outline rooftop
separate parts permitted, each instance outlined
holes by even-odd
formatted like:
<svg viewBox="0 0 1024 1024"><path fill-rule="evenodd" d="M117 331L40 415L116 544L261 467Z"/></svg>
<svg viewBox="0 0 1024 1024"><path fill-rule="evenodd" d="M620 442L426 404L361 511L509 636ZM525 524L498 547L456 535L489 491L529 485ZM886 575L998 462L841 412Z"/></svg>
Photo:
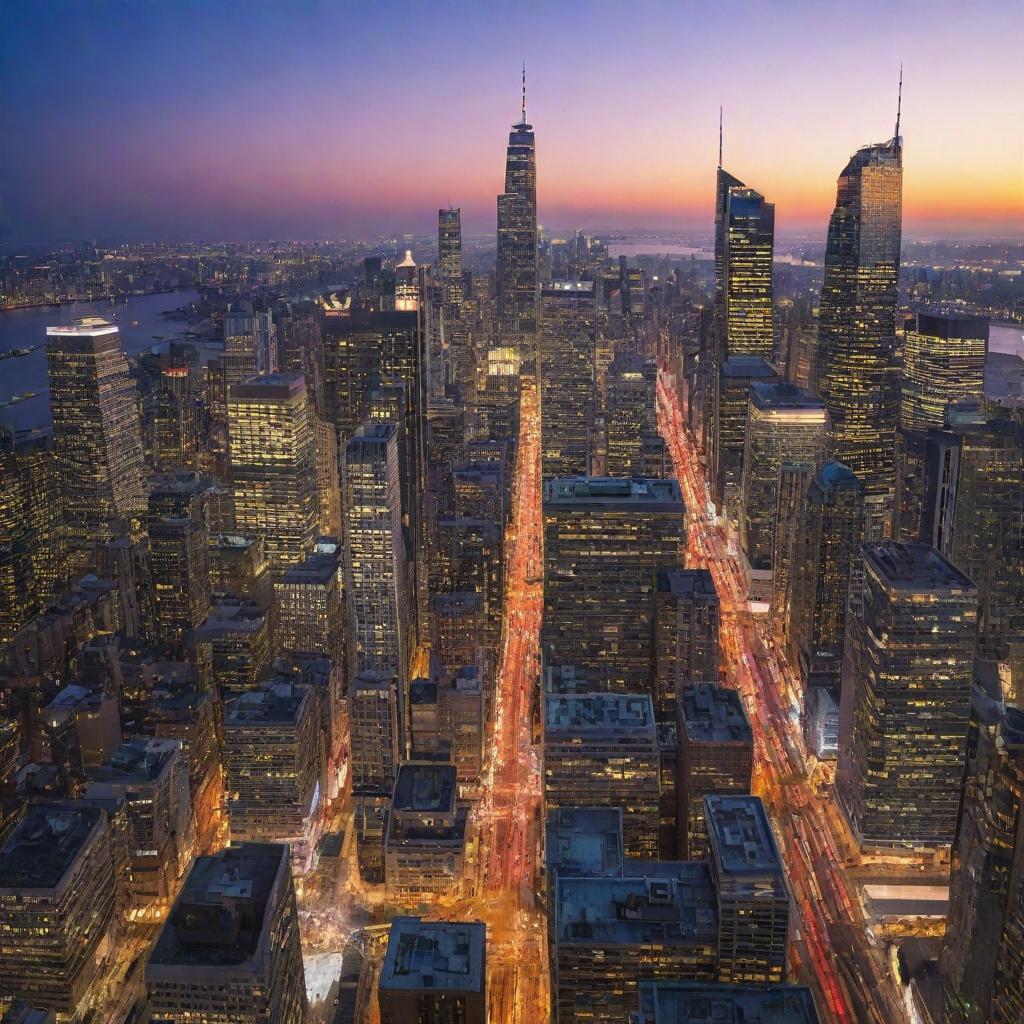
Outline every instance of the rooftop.
<svg viewBox="0 0 1024 1024"><path fill-rule="evenodd" d="M142 783L157 780L171 759L181 750L181 741L171 738L138 736L121 744L110 758L102 766L87 768L86 772L91 784L85 796L92 797L103 795L97 790L97 784L111 784Z"/></svg>
<svg viewBox="0 0 1024 1024"><path fill-rule="evenodd" d="M39 803L30 805L24 817L0 848L0 888L51 889L56 887L77 857L104 813L98 808L68 802L55 804Z"/></svg>
<svg viewBox="0 0 1024 1024"><path fill-rule="evenodd" d="M194 632L195 640L208 640L218 635L234 633L255 633L261 629L266 619L266 611L255 604L232 602L222 602L214 605L203 624Z"/></svg>
<svg viewBox="0 0 1024 1024"><path fill-rule="evenodd" d="M826 414L825 403L818 397L785 381L778 382L754 381L750 386L750 397L754 405L767 412L798 413L824 421Z"/></svg>
<svg viewBox="0 0 1024 1024"><path fill-rule="evenodd" d="M318 549L307 554L303 560L290 566L284 574L282 582L286 585L308 585L315 584L328 585L339 572L340 556L336 545L333 551Z"/></svg>
<svg viewBox="0 0 1024 1024"><path fill-rule="evenodd" d="M634 1017L635 1024L818 1024L818 1018L810 991L807 987L788 985L744 985L662 981L658 982L642 981L640 985L640 1013Z"/></svg>
<svg viewBox="0 0 1024 1024"><path fill-rule="evenodd" d="M894 540L865 544L862 550L865 562L886 585L897 590L934 592L939 590L958 591L976 591L974 583L930 544L919 542L899 543Z"/></svg>
<svg viewBox="0 0 1024 1024"><path fill-rule="evenodd" d="M690 569L675 569L659 572L657 580L657 588L659 592L672 594L680 598L691 600L698 599L706 603L718 604L718 594L710 571L703 568L692 568Z"/></svg>
<svg viewBox="0 0 1024 1024"><path fill-rule="evenodd" d="M427 922L415 917L397 917L392 921L387 949L379 981L380 989L440 990L466 992L483 992L485 984L486 925L480 922Z"/></svg>
<svg viewBox="0 0 1024 1024"><path fill-rule="evenodd" d="M624 878L569 877L562 875L558 878L555 911L557 941L565 944L596 945L653 943L717 945L718 928L716 899L707 863L700 861L688 862L660 862L648 865L644 875Z"/></svg>
<svg viewBox="0 0 1024 1024"><path fill-rule="evenodd" d="M819 482L825 487L860 487L860 481L850 467L838 461L828 461L823 464L818 473Z"/></svg>
<svg viewBox="0 0 1024 1024"><path fill-rule="evenodd" d="M747 795L709 795L704 797L705 813L712 855L720 868L719 875L758 875L775 874L782 879L782 864L777 846L760 797Z"/></svg>
<svg viewBox="0 0 1024 1024"><path fill-rule="evenodd" d="M287 399L304 391L306 387L305 378L302 373L275 373L246 380L231 386L230 398L274 400Z"/></svg>
<svg viewBox="0 0 1024 1024"><path fill-rule="evenodd" d="M432 605L435 615L450 616L456 616L471 612L479 612L482 604L481 595L475 591L460 591L437 595L433 597Z"/></svg>
<svg viewBox="0 0 1024 1024"><path fill-rule="evenodd" d="M101 317L92 316L77 319L71 325L51 326L46 327L47 336L66 337L70 336L85 337L94 337L118 333L118 327Z"/></svg>
<svg viewBox="0 0 1024 1024"><path fill-rule="evenodd" d="M304 686L297 686L285 681L275 681L246 692L226 703L224 721L226 725L241 727L265 724L284 724L296 722L300 716L303 705L310 691Z"/></svg>
<svg viewBox="0 0 1024 1024"><path fill-rule="evenodd" d="M752 744L753 739L751 727L738 691L709 682L698 682L682 688L679 706L687 737L692 741L707 743L741 743Z"/></svg>
<svg viewBox="0 0 1024 1024"><path fill-rule="evenodd" d="M683 510L683 500L678 482L674 479L648 478L569 477L546 480L544 484L544 506L554 505L629 506L658 505L665 508Z"/></svg>
<svg viewBox="0 0 1024 1024"><path fill-rule="evenodd" d="M989 340L989 321L985 318L966 316L962 314L947 314L939 312L919 311L917 315L917 331L921 334L946 340L951 339Z"/></svg>
<svg viewBox="0 0 1024 1024"><path fill-rule="evenodd" d="M456 768L450 764L415 762L407 762L400 765L395 785L393 807L395 811L433 812L448 813L454 809L456 786Z"/></svg>
<svg viewBox="0 0 1024 1024"><path fill-rule="evenodd" d="M563 732L584 733L589 732L646 733L656 740L656 731L651 697L647 694L592 693L588 694L549 694L545 696L545 723L547 732Z"/></svg>
<svg viewBox="0 0 1024 1024"><path fill-rule="evenodd" d="M721 365L721 375L728 378L766 378L777 377L777 372L773 366L765 360L759 357L747 356L734 356L727 359Z"/></svg>
<svg viewBox="0 0 1024 1024"><path fill-rule="evenodd" d="M591 694L602 692L607 688L611 670L602 666L583 666L571 664L554 664L546 663L544 667L545 692L552 695Z"/></svg>
<svg viewBox="0 0 1024 1024"><path fill-rule="evenodd" d="M566 807L549 810L546 825L546 861L549 873L556 872L561 876L620 877L623 869L622 809L617 807Z"/></svg>
<svg viewBox="0 0 1024 1024"><path fill-rule="evenodd" d="M196 858L176 903L149 957L149 964L184 965L215 967L242 964L256 954L270 896L282 864L287 865L288 847L282 844L243 843L226 848L216 855Z"/></svg>

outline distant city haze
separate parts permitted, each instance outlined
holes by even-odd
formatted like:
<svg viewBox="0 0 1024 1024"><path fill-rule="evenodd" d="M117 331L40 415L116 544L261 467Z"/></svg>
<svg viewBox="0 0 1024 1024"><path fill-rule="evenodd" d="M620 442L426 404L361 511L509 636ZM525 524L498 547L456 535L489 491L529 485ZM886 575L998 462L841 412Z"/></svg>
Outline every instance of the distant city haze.
<svg viewBox="0 0 1024 1024"><path fill-rule="evenodd" d="M906 237L1019 236L1024 232L1024 85L1019 58L1024 6L1016 2L713 4L500 3L411 5L326 3L3 4L0 11L2 120L6 155L0 166L0 241L5 243L206 239L332 238L433 231L438 206L460 205L466 233L493 232L503 169L497 138L519 116L519 65L527 60L528 114L538 133L539 221L547 228L710 230L720 104L724 109L725 165L769 195L777 207L777 237L824 236L839 172L857 147L892 136L900 61L904 62L904 233Z"/></svg>

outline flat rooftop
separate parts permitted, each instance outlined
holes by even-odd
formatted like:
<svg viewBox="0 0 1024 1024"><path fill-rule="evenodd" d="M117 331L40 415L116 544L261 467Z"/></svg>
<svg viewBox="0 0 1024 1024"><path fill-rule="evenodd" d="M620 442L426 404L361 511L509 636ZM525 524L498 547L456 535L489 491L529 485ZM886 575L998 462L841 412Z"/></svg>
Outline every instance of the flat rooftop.
<svg viewBox="0 0 1024 1024"><path fill-rule="evenodd" d="M149 957L149 965L178 965L212 967L242 965L256 953L274 883L282 864L288 857L288 845L267 843L242 843L225 849L216 855L196 858L174 907Z"/></svg>
<svg viewBox="0 0 1024 1024"><path fill-rule="evenodd" d="M723 377L742 379L766 378L777 377L777 372L773 366L765 360L759 357L747 356L734 356L723 361L720 372Z"/></svg>
<svg viewBox="0 0 1024 1024"><path fill-rule="evenodd" d="M717 904L708 866L704 861L687 862L660 862L657 871L624 878L570 877L560 875L556 884L555 928L558 943L571 945L594 946L651 943L690 945L701 944L717 945L718 932Z"/></svg>
<svg viewBox="0 0 1024 1024"><path fill-rule="evenodd" d="M623 869L622 809L617 807L566 807L554 809L548 812L546 824L546 861L549 874L556 871L561 876L620 877Z"/></svg>
<svg viewBox="0 0 1024 1024"><path fill-rule="evenodd" d="M51 889L56 887L80 853L103 813L99 808L67 802L63 803L40 803L30 805L24 817L0 848L0 888L33 889Z"/></svg>
<svg viewBox="0 0 1024 1024"><path fill-rule="evenodd" d="M862 550L865 561L886 585L894 589L908 591L976 591L974 583L930 544L919 542L899 543L894 540L865 544Z"/></svg>
<svg viewBox="0 0 1024 1024"><path fill-rule="evenodd" d="M598 693L594 694L549 694L545 696L545 722L547 731L580 733L593 732L648 733L656 740L656 730L651 696L647 694Z"/></svg>
<svg viewBox="0 0 1024 1024"><path fill-rule="evenodd" d="M230 386L230 398L269 400L286 400L306 389L305 376L301 373L276 373L268 375L255 377Z"/></svg>
<svg viewBox="0 0 1024 1024"><path fill-rule="evenodd" d="M432 607L435 614L445 617L456 617L471 613L479 613L482 607L482 597L477 591L458 591L435 595L432 601Z"/></svg>
<svg viewBox="0 0 1024 1024"><path fill-rule="evenodd" d="M308 687L295 685L286 681L274 681L247 692L227 702L225 709L225 725L244 727L265 724L283 724L294 723L300 717L301 709L309 693Z"/></svg>
<svg viewBox="0 0 1024 1024"><path fill-rule="evenodd" d="M592 694L606 690L612 670L599 666L582 666L570 664L546 664L544 670L545 692L554 695L565 695L577 693Z"/></svg>
<svg viewBox="0 0 1024 1024"><path fill-rule="evenodd" d="M699 682L681 688L679 707L687 736L691 741L706 743L739 743L752 744L753 740L751 727L738 691L709 682Z"/></svg>
<svg viewBox="0 0 1024 1024"><path fill-rule="evenodd" d="M670 593L678 598L709 604L718 604L718 594L710 571L702 568L693 569L675 569L658 572L657 588L660 593Z"/></svg>
<svg viewBox="0 0 1024 1024"><path fill-rule="evenodd" d="M544 482L544 506L572 506L576 505L614 507L639 507L659 506L667 509L685 511L679 483L673 478L661 478L567 477L551 479Z"/></svg>
<svg viewBox="0 0 1024 1024"><path fill-rule="evenodd" d="M745 795L710 795L704 797L705 813L712 854L721 868L722 873L736 876L776 874L781 881L783 872L780 855L760 797Z"/></svg>
<svg viewBox="0 0 1024 1024"><path fill-rule="evenodd" d="M87 778L94 784L118 784L151 782L158 778L171 758L181 750L181 743L177 739L139 736L121 744L109 759L100 766L86 769ZM93 792L95 786L90 786L86 796L100 795Z"/></svg>
<svg viewBox="0 0 1024 1024"><path fill-rule="evenodd" d="M743 985L690 982L655 982L641 981L639 988L640 1013L634 1017L635 1024L820 1024L810 991L807 987L788 985Z"/></svg>
<svg viewBox="0 0 1024 1024"><path fill-rule="evenodd" d="M286 570L282 579L283 585L327 585L338 575L340 563L339 553L335 548L334 552L319 550L308 553L303 560L293 565Z"/></svg>
<svg viewBox="0 0 1024 1024"><path fill-rule="evenodd" d="M656 373L656 365L654 361L645 358L637 353L623 352L615 355L607 371L609 376L623 378L642 378L646 368L649 375L653 378Z"/></svg>
<svg viewBox="0 0 1024 1024"><path fill-rule="evenodd" d="M454 765L434 763L406 762L400 766L395 785L393 807L395 811L431 812L450 813L454 810L456 786L456 770Z"/></svg>
<svg viewBox="0 0 1024 1024"><path fill-rule="evenodd" d="M773 382L759 380L752 383L750 387L750 396L753 403L759 408L767 411L796 412L814 415L824 423L826 408L824 402L816 396L785 381Z"/></svg>
<svg viewBox="0 0 1024 1024"><path fill-rule="evenodd" d="M220 603L214 605L201 626L195 631L194 636L197 640L211 639L219 635L238 633L254 633L259 631L266 619L267 611L254 604Z"/></svg>
<svg viewBox="0 0 1024 1024"><path fill-rule="evenodd" d="M485 983L486 925L481 922L427 922L415 917L396 917L392 923L379 982L380 989L435 990L465 992L484 992Z"/></svg>

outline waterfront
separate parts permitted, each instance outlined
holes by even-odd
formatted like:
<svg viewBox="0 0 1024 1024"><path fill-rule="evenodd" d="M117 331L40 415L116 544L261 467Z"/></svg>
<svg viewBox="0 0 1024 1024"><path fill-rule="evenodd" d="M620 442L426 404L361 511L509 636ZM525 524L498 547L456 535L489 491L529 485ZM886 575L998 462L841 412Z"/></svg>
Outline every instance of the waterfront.
<svg viewBox="0 0 1024 1024"><path fill-rule="evenodd" d="M0 312L0 354L18 348L41 347L25 356L9 358L0 362L0 403L6 403L14 396L27 392L37 392L40 396L12 406L0 407L0 423L19 429L48 425L50 421L49 403L46 395L47 377L45 352L46 330L48 326L68 324L81 317L100 316L118 325L126 355L134 356L161 342L184 335L187 323L163 317L164 312L180 308L196 300L199 296L194 290L128 297L128 301L113 305L109 302L75 303L58 306L25 308Z"/></svg>

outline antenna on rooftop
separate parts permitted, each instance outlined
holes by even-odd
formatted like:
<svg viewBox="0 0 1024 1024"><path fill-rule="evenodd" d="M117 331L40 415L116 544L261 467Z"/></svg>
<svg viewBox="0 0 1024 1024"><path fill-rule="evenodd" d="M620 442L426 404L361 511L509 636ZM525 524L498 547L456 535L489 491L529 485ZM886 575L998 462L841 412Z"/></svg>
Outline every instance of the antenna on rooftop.
<svg viewBox="0 0 1024 1024"><path fill-rule="evenodd" d="M720 105L719 134L718 166L720 170L722 166L723 142L723 109Z"/></svg>

